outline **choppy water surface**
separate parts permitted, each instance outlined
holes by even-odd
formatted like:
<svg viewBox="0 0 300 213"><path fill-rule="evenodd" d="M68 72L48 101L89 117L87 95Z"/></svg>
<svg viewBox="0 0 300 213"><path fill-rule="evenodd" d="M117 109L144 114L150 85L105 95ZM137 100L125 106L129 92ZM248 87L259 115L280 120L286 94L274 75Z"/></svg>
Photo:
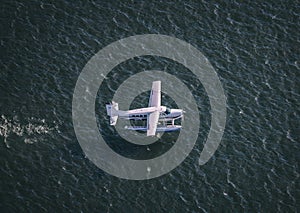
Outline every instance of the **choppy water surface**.
<svg viewBox="0 0 300 213"><path fill-rule="evenodd" d="M233 210L238 211L271 211L294 212L299 210L299 138L299 103L300 10L298 1L273 1L257 3L250 1L150 1L96 1L42 1L5 1L1 3L1 12L0 129L1 174L0 207L3 212L31 211L134 212L204 212ZM208 98L203 87L184 67L164 58L146 56L130 60L116 67L111 76L100 88L106 88L106 96L99 96L96 102L100 106L105 97L110 97L121 82L136 72L149 69L164 70L180 77L193 93L199 106L201 122L199 135L196 146L185 161L169 174L148 181L132 181L119 179L103 172L84 156L73 130L71 112L73 90L80 72L89 59L102 48L114 41L129 36L148 33L163 34L173 36L190 43L201 51L209 60L217 71L226 93L228 104L228 115L226 129L220 146L212 159L202 167L198 165L199 154L207 137L210 123L210 108ZM122 144L116 144L113 134L111 140L107 137L109 145L122 154L134 157L155 156L170 146L167 142L143 149ZM98 110L98 123L107 121L104 111ZM139 106L148 99L146 95L138 97L134 105ZM176 136L168 135L171 144ZM166 97L166 104L172 105L172 101ZM104 127L99 131L106 132Z"/></svg>

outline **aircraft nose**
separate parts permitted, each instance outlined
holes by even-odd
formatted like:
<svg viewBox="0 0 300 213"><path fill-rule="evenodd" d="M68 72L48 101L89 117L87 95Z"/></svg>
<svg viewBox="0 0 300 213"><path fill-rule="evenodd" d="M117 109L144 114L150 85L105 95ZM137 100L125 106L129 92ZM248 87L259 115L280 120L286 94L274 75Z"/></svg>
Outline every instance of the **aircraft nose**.
<svg viewBox="0 0 300 213"><path fill-rule="evenodd" d="M181 115L185 112L181 109L179 109L178 111L177 109L177 114L180 115Z"/></svg>

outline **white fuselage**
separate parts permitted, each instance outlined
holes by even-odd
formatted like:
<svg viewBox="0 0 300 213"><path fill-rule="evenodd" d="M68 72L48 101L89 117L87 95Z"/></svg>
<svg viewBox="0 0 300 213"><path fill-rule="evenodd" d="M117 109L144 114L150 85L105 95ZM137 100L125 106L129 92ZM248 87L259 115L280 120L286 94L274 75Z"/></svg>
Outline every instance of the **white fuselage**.
<svg viewBox="0 0 300 213"><path fill-rule="evenodd" d="M125 119L129 119L140 120L147 119L148 114L157 111L159 111L160 115L159 118L162 119L170 120L172 119L181 117L183 114L183 110L181 109L168 109L168 108L164 106L161 106L157 107L149 107L136 109L125 111L119 110L118 112L118 116Z"/></svg>

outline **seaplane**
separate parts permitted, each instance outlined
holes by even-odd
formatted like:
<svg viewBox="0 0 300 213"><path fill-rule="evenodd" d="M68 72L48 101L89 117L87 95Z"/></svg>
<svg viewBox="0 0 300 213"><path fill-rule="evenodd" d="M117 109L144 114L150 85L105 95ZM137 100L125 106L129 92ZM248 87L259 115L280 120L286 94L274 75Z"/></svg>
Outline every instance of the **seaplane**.
<svg viewBox="0 0 300 213"><path fill-rule="evenodd" d="M146 120L146 125L142 126L136 126L124 127L129 130L146 131L148 136L155 136L159 132L164 132L177 131L181 129L182 125L175 125L175 120L183 118L184 111L181 109L171 109L165 106L161 106L161 81L152 81L152 87L150 95L148 107L129 110L125 111L119 110L118 103L114 102L106 105L107 114L110 118L110 125L115 126L117 122L118 118L130 120Z"/></svg>

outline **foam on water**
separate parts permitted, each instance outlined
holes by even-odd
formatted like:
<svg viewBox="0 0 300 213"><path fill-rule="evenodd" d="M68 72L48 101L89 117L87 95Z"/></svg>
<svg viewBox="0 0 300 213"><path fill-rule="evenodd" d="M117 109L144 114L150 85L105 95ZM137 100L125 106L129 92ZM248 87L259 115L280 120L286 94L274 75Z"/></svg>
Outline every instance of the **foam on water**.
<svg viewBox="0 0 300 213"><path fill-rule="evenodd" d="M8 138L12 135L16 135L20 137L24 137L24 142L27 144L31 144L38 141L39 134L40 135L44 135L49 134L54 131L58 131L58 126L54 120L52 123L47 123L45 119L35 118L32 117L28 119L26 119L24 123L21 123L17 116L12 117L14 118L9 118L4 115L1 115L0 122L0 134L4 139L4 144L5 142L7 148L10 148L9 141L8 143Z"/></svg>

